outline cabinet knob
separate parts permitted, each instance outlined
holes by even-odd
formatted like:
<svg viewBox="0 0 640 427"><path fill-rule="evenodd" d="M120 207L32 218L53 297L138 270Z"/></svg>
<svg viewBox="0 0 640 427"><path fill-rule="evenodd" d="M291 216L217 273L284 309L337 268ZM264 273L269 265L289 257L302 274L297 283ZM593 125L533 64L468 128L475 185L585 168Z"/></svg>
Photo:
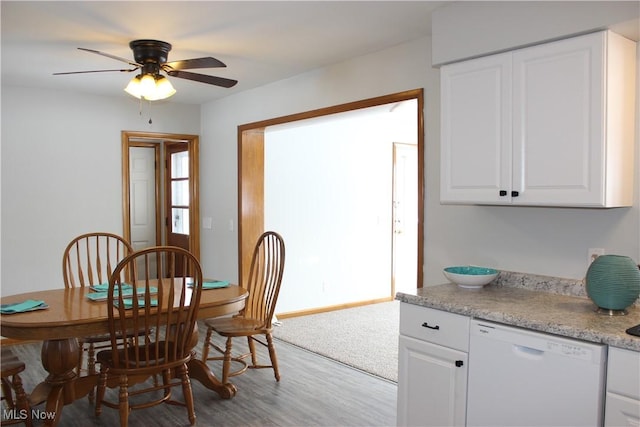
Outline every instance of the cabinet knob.
<svg viewBox="0 0 640 427"><path fill-rule="evenodd" d="M519 196L519 192L517 191L512 191L511 194L512 197L517 197Z"/></svg>
<svg viewBox="0 0 640 427"><path fill-rule="evenodd" d="M440 330L439 325L432 326L430 325L426 322L425 321L422 325L422 327L424 327L435 330Z"/></svg>
<svg viewBox="0 0 640 427"><path fill-rule="evenodd" d="M505 190L500 190L499 193L500 196L505 196L507 195L507 191Z"/></svg>
<svg viewBox="0 0 640 427"><path fill-rule="evenodd" d="M465 363L461 360L456 360L455 362L455 366L458 367L462 367L464 364Z"/></svg>

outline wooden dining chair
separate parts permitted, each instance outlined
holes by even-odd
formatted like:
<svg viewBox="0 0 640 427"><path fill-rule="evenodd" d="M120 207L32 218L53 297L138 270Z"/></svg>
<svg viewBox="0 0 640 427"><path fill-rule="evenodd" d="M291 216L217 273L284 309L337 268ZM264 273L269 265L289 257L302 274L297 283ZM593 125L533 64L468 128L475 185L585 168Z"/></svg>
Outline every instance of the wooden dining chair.
<svg viewBox="0 0 640 427"><path fill-rule="evenodd" d="M63 275L65 286L69 288L108 284L109 279L117 264L128 255L134 251L130 243L120 236L111 233L101 232L94 232L77 236L67 246L63 255ZM95 351L110 347L110 337L106 334L81 337L78 337L80 351L77 371L79 375L83 365L83 354L87 352L87 372L91 375L96 373L95 366ZM90 403L94 401L94 392L92 391L88 395ZM126 335L130 337L138 334L141 332L134 333L130 332Z"/></svg>
<svg viewBox="0 0 640 427"><path fill-rule="evenodd" d="M1 365L0 363L1 378L2 398L6 406L2 408L3 412L2 426L14 424L23 423L28 427L32 426L32 420L31 409L27 395L23 387L22 381L19 374L25 370L25 363L18 358L8 346L0 347Z"/></svg>
<svg viewBox="0 0 640 427"><path fill-rule="evenodd" d="M206 319L207 332L203 347L202 360L223 360L222 381L225 385L229 378L243 373L249 368L273 368L276 381L280 380L277 358L272 336L272 321L280 289L285 263L285 247L283 239L277 232L267 231L260 236L254 249L248 280L246 287L249 294L245 307L239 314L232 317L226 317ZM232 341L233 337L247 337L249 352L237 355L232 355ZM271 365L259 365L255 347L255 341L268 349ZM212 338L214 330L219 335L226 338L225 350L215 344ZM209 347L224 355L209 357ZM232 361L240 363L242 367L232 372L231 367ZM251 356L251 365L244 360ZM266 342L258 338L262 335L266 338Z"/></svg>
<svg viewBox="0 0 640 427"><path fill-rule="evenodd" d="M189 252L181 248L168 246L159 246L138 251L123 259L115 269L109 282L109 292L107 301L111 348L97 353L97 361L101 367L97 391L95 412L97 416L101 414L103 405L119 410L121 426L127 426L130 411L149 407L162 403L168 403L186 406L190 423L194 424L196 419L193 398L187 364L194 355L192 349L197 343L197 320L203 281L201 268L197 259ZM125 282L123 273L128 270L131 274L130 280L135 284L133 295L128 299L120 292L114 293ZM125 332L131 329L146 331L146 336L131 340L124 337ZM172 399L171 387L182 385L184 403ZM105 398L107 386L119 387L117 401ZM137 395L162 390L161 397L154 395L143 401ZM162 379L161 384L150 383L149 379L159 375ZM183 266L178 274L175 266ZM136 395L135 403L129 399Z"/></svg>

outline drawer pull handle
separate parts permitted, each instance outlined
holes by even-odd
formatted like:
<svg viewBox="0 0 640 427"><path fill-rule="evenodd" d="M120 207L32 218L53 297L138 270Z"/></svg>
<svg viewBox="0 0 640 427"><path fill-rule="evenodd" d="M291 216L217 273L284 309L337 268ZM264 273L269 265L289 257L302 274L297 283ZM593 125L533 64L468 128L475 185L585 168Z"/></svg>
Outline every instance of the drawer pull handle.
<svg viewBox="0 0 640 427"><path fill-rule="evenodd" d="M464 363L462 360L458 360L456 361L455 362L455 366L458 367L462 367Z"/></svg>
<svg viewBox="0 0 640 427"><path fill-rule="evenodd" d="M431 326L426 322L425 322L421 325L424 327L435 330L439 330L440 329L439 325Z"/></svg>

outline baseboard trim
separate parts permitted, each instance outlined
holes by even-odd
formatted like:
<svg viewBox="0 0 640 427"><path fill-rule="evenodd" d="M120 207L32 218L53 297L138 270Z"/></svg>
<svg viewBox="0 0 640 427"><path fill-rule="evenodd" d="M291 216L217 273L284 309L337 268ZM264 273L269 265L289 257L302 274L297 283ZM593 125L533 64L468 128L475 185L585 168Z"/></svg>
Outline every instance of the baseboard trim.
<svg viewBox="0 0 640 427"><path fill-rule="evenodd" d="M321 313L350 308L358 307L373 304L391 301L395 299L390 296L390 297L361 301L341 304L297 311L286 312L282 313L276 313L276 317L279 319L283 319L297 317L301 316Z"/></svg>

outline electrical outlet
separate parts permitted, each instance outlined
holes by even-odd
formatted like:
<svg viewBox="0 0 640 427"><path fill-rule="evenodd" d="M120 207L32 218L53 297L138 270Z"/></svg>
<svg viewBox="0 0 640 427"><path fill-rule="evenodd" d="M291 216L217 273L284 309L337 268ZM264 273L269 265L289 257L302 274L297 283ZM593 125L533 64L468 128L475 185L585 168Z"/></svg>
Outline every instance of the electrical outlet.
<svg viewBox="0 0 640 427"><path fill-rule="evenodd" d="M598 257L605 254L605 250L602 248L589 248L588 251L588 261L587 265L589 265Z"/></svg>

